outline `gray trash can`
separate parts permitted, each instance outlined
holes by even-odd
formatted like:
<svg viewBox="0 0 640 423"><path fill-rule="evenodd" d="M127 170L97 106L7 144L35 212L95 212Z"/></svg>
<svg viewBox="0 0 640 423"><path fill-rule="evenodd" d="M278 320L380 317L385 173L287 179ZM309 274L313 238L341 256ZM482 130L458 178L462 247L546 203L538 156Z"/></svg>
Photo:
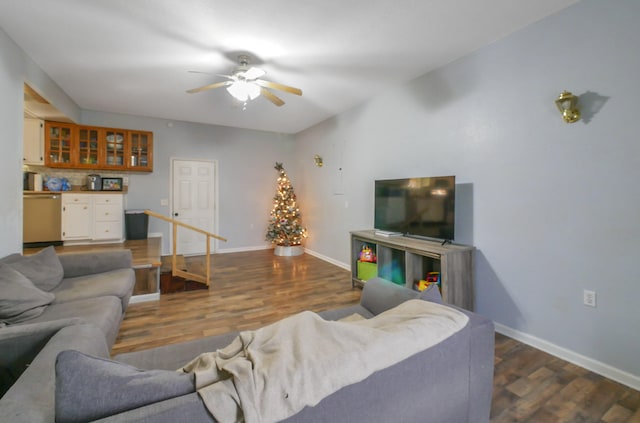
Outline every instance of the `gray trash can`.
<svg viewBox="0 0 640 423"><path fill-rule="evenodd" d="M131 240L147 239L148 235L148 215L144 213L144 210L125 210L125 217L126 239Z"/></svg>

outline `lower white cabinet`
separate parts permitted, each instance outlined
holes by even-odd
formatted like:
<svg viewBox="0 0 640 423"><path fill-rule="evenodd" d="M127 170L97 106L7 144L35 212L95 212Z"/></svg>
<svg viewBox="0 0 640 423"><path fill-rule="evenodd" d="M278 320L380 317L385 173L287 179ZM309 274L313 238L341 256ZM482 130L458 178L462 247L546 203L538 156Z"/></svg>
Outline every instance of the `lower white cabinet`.
<svg viewBox="0 0 640 423"><path fill-rule="evenodd" d="M98 240L121 239L123 232L123 214L124 216L122 195L111 194L93 195L94 205L94 224L93 239Z"/></svg>
<svg viewBox="0 0 640 423"><path fill-rule="evenodd" d="M123 194L62 193L62 235L63 241L75 242L110 241L121 241L123 237L124 213Z"/></svg>
<svg viewBox="0 0 640 423"><path fill-rule="evenodd" d="M62 193L62 237L63 241L91 239L92 235L92 220L93 216L91 195L85 194L70 194Z"/></svg>

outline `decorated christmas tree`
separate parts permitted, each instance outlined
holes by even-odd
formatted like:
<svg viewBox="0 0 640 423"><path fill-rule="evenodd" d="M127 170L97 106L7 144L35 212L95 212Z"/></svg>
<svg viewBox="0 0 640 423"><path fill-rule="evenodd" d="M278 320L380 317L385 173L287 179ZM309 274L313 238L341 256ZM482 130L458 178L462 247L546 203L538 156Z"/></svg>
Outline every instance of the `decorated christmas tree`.
<svg viewBox="0 0 640 423"><path fill-rule="evenodd" d="M299 209L296 204L296 196L289 179L283 167L282 163L276 163L275 169L279 172L277 192L273 199L273 207L270 214L269 224L266 235L266 240L270 241L278 246L299 246L303 240L307 235L306 229L302 226Z"/></svg>

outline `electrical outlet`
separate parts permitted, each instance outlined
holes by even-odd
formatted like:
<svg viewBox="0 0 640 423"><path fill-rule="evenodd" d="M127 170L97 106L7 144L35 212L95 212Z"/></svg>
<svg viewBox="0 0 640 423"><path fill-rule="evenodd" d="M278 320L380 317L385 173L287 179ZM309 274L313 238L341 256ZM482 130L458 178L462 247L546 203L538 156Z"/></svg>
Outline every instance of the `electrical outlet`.
<svg viewBox="0 0 640 423"><path fill-rule="evenodd" d="M128 186L129 182L129 178L125 176L124 178L123 176L123 184L124 186Z"/></svg>
<svg viewBox="0 0 640 423"><path fill-rule="evenodd" d="M596 292L594 291L588 290L584 290L583 295L583 301L584 305L590 306L592 307L596 307Z"/></svg>

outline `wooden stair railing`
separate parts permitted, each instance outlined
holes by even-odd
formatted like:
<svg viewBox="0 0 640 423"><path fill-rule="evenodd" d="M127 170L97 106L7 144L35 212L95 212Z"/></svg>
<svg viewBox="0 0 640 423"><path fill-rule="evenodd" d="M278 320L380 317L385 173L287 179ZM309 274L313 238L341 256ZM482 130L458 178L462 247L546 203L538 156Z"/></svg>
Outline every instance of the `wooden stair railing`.
<svg viewBox="0 0 640 423"><path fill-rule="evenodd" d="M227 239L215 234L213 234L204 230L169 217L153 212L149 210L145 210L144 213L152 217L157 218L172 223L173 236L172 255L172 276L176 276L202 283L209 287L210 275L210 239L212 238L226 242ZM178 226L197 232L206 236L206 265L205 263L206 274L204 275L197 274L178 269L177 264L177 246Z"/></svg>

